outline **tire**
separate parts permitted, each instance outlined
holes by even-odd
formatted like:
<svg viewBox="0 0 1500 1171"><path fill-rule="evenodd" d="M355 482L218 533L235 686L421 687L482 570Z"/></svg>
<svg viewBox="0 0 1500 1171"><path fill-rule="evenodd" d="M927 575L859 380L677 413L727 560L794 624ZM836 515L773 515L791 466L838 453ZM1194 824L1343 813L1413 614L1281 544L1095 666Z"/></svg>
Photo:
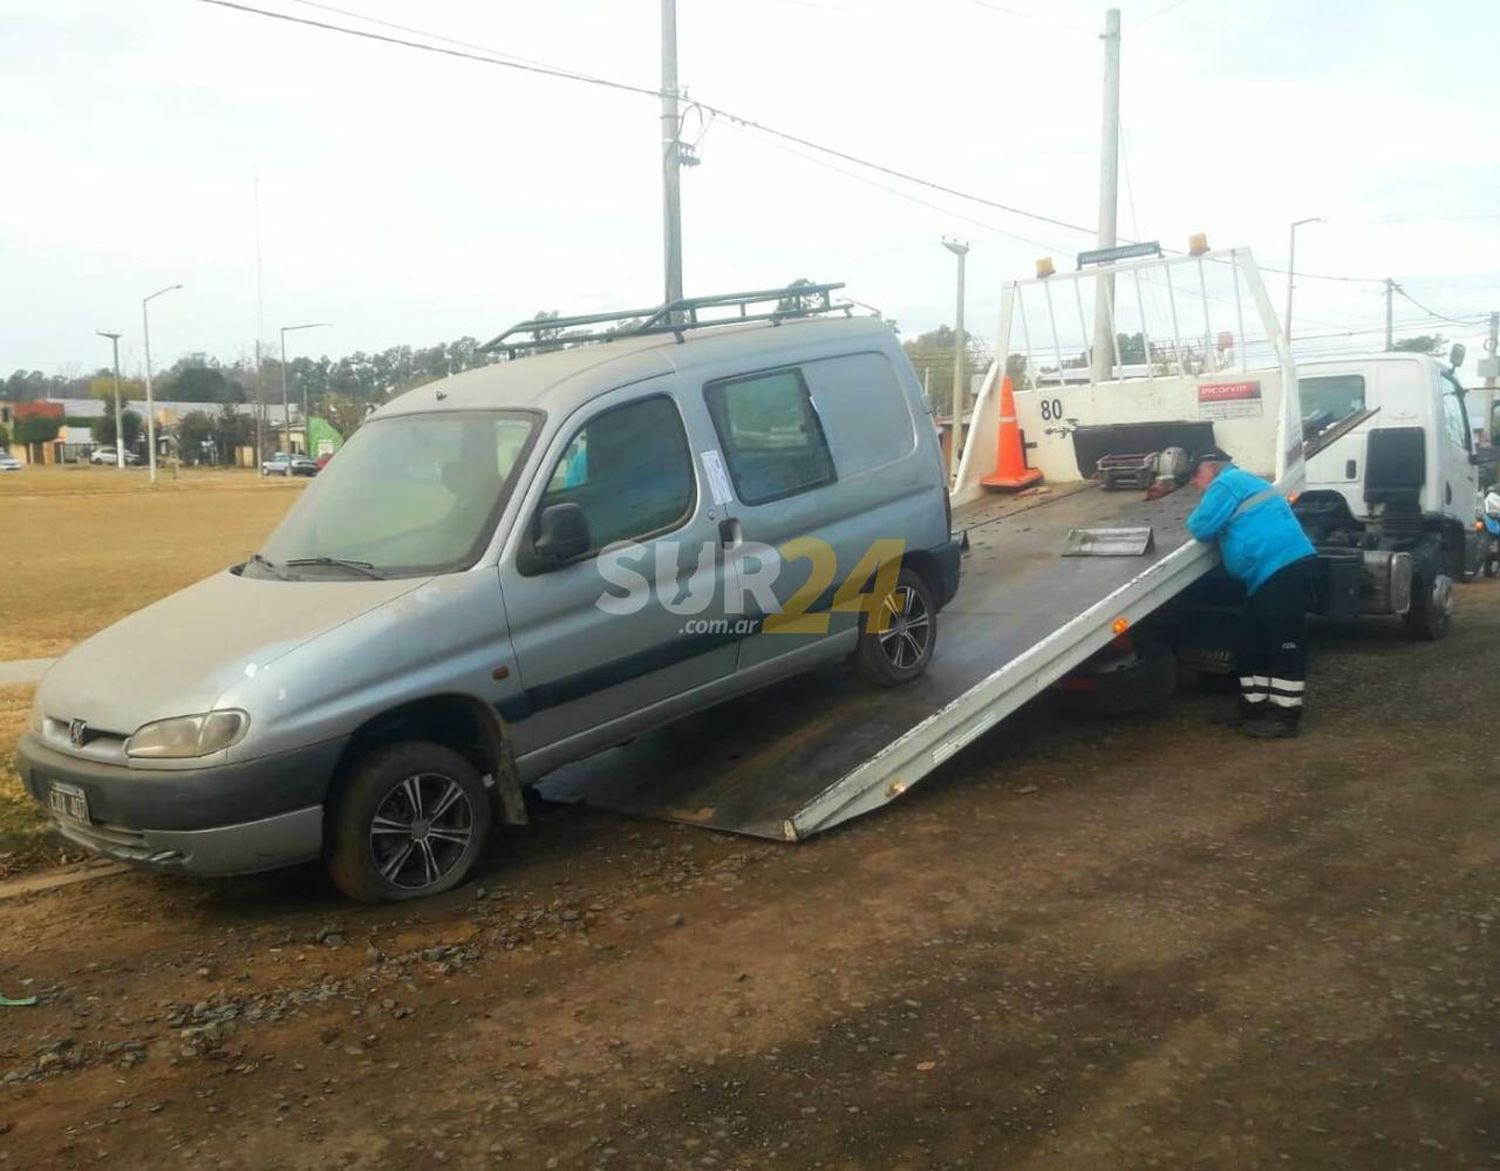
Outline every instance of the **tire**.
<svg viewBox="0 0 1500 1171"><path fill-rule="evenodd" d="M1429 586L1422 579L1414 579L1411 605L1404 619L1409 634L1415 639L1423 641L1434 641L1443 637L1448 631L1453 604L1451 579L1445 574L1438 573L1433 585Z"/></svg>
<svg viewBox="0 0 1500 1171"><path fill-rule="evenodd" d="M369 903L403 901L438 894L460 884L484 850L492 822L488 794L476 768L452 749L427 741L407 741L378 749L358 761L338 785L328 811L325 863L333 882L350 898ZM442 802L442 811L434 819L431 810Z"/></svg>
<svg viewBox="0 0 1500 1171"><path fill-rule="evenodd" d="M884 633L878 633L865 629L869 617L862 615L860 640L852 658L855 671L869 682L882 687L900 686L918 677L925 671L934 651L937 637L937 607L931 589L923 577L912 569L903 568L899 574L895 588L885 601L891 621Z"/></svg>

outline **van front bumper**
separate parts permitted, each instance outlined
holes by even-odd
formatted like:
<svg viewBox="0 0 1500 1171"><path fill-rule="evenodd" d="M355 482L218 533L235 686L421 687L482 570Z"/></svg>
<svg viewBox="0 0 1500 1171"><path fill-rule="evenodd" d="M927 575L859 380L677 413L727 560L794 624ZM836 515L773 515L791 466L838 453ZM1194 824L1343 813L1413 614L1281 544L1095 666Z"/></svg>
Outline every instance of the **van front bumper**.
<svg viewBox="0 0 1500 1171"><path fill-rule="evenodd" d="M187 770L147 770L85 760L60 753L41 742L34 733L26 733L17 748L17 766L26 788L39 803L48 808L54 783L80 790L88 801L89 821L52 814L61 835L94 853L145 868L213 876L255 873L315 859L322 851L323 802L345 740L337 740L249 762Z"/></svg>

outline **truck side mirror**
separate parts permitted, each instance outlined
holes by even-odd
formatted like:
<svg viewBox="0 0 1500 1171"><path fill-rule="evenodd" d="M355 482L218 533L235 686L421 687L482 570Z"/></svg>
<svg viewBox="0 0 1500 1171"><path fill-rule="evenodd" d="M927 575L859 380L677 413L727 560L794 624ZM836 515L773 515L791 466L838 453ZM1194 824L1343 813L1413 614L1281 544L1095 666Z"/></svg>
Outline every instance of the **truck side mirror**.
<svg viewBox="0 0 1500 1171"><path fill-rule="evenodd" d="M545 564L554 565L571 560L587 552L591 548L592 541L586 517L578 503L564 502L545 507L540 516L538 535L534 543L535 554Z"/></svg>
<svg viewBox="0 0 1500 1171"><path fill-rule="evenodd" d="M1466 347L1461 343L1455 343L1450 350L1449 358L1450 366L1455 370L1463 364L1466 356Z"/></svg>

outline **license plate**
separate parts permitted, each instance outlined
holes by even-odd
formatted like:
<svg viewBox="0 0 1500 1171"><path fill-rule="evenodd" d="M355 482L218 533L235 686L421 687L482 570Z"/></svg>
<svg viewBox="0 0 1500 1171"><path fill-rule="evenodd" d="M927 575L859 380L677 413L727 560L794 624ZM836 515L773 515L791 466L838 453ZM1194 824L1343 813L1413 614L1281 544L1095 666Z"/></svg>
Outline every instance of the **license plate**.
<svg viewBox="0 0 1500 1171"><path fill-rule="evenodd" d="M90 821L87 796L81 789L68 785L53 783L49 791L49 802L51 810L58 815L75 821L86 822Z"/></svg>

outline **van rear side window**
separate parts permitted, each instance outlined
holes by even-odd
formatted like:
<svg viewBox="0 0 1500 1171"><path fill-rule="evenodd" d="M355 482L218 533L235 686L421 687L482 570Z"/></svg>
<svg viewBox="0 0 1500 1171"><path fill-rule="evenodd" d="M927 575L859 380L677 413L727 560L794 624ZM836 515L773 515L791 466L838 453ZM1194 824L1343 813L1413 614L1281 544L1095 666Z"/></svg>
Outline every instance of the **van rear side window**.
<svg viewBox="0 0 1500 1171"><path fill-rule="evenodd" d="M1303 419L1304 438L1311 438L1331 425L1364 409L1366 401L1366 388L1364 376L1357 374L1342 374L1299 378L1298 383Z"/></svg>
<svg viewBox="0 0 1500 1171"><path fill-rule="evenodd" d="M813 407L803 376L796 368L710 383L705 387L705 397L739 498L748 505L764 504L831 483L837 477L819 417Z"/></svg>

